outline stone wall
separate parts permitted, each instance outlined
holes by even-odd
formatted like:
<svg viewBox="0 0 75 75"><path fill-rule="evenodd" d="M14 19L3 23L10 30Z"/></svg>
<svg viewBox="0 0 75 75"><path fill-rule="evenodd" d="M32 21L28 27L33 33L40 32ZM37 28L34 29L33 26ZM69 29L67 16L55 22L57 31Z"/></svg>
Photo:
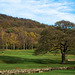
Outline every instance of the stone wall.
<svg viewBox="0 0 75 75"><path fill-rule="evenodd" d="M39 73L48 71L57 70L64 70L75 69L75 67L49 67L51 68L47 68L35 69L15 69L17 70L13 69L15 70L10 70L0 71L0 75L6 75L19 74L32 73Z"/></svg>

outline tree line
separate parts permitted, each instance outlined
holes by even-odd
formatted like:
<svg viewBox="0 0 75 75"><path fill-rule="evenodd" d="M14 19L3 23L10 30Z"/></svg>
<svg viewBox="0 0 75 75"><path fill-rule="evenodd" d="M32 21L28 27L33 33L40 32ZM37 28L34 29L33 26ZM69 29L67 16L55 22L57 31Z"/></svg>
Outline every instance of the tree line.
<svg viewBox="0 0 75 75"><path fill-rule="evenodd" d="M40 38L40 34L43 30L44 29L47 27L48 27L48 25L42 24L40 23L29 19L23 18L14 17L3 14L0 14L0 49L32 49L37 47L38 39Z"/></svg>
<svg viewBox="0 0 75 75"><path fill-rule="evenodd" d="M25 31L22 29L19 31L17 28L18 32L17 33L15 32L16 33L11 33L7 32L3 29L0 29L0 49L31 49L36 48L38 41L38 40L40 36L39 34L33 32L29 32Z"/></svg>

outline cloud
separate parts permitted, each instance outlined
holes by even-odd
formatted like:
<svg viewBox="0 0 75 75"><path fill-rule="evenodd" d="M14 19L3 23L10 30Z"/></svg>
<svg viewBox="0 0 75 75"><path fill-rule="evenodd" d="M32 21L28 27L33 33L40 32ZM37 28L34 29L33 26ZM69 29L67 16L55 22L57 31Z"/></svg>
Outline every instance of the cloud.
<svg viewBox="0 0 75 75"><path fill-rule="evenodd" d="M12 3L18 3L22 1L20 0L0 0L0 2Z"/></svg>
<svg viewBox="0 0 75 75"><path fill-rule="evenodd" d="M74 1L69 2L66 0L62 2L61 0L56 0L58 1L54 0L0 0L0 12L4 14L6 14L17 17L21 17L31 19L38 21L42 23L49 24L53 24L57 21L62 20L67 20L73 22L75 22L74 16L75 18L75 14L74 11L75 13L74 6Z"/></svg>

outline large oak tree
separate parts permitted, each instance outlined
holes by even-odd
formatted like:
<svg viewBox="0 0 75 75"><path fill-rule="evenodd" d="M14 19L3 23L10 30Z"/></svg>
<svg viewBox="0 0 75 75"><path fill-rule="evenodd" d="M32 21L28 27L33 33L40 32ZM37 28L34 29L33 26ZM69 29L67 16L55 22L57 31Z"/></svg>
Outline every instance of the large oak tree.
<svg viewBox="0 0 75 75"><path fill-rule="evenodd" d="M72 30L68 31L68 33L66 33L62 31L55 29L57 28L51 27L47 29L46 29L41 33L41 37L39 41L39 46L37 50L35 50L35 54L39 54L43 53L43 54L48 52L49 51L58 50L59 49L60 50L62 55L62 59L61 63L66 63L65 56L65 55L68 50L74 50L75 48L75 35L74 37L75 32L73 31L74 32L72 33L69 32L72 31Z"/></svg>

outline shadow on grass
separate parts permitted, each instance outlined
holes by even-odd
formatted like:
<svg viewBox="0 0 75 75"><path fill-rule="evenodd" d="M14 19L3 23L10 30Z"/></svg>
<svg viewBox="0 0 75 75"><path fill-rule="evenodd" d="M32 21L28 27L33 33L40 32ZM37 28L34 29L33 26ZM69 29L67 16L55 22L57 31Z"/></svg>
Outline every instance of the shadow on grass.
<svg viewBox="0 0 75 75"><path fill-rule="evenodd" d="M32 63L45 64L58 64L62 61L58 60L54 60L46 59L35 59L23 58L11 56L0 56L0 60L1 60L5 63L9 64L22 63L22 64L25 63ZM75 64L75 62L69 62L67 61L68 64Z"/></svg>
<svg viewBox="0 0 75 75"><path fill-rule="evenodd" d="M64 73L68 75L71 74L71 75L74 75L75 74L75 70L63 70L63 72L61 71L59 73L65 74ZM58 72L58 71L57 72Z"/></svg>

